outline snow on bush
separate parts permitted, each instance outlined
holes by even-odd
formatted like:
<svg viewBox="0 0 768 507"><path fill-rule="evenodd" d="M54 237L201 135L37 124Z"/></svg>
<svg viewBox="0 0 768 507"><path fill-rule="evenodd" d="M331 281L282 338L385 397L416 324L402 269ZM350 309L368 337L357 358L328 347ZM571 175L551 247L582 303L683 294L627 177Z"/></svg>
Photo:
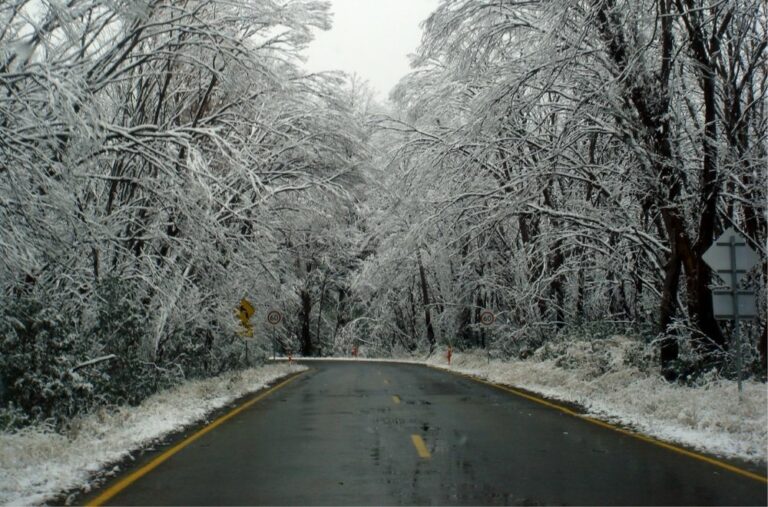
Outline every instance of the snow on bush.
<svg viewBox="0 0 768 507"><path fill-rule="evenodd" d="M720 378L715 374L698 380L695 387L667 382L650 368L647 372L643 367L650 354L644 344L623 336L615 336L610 338L546 344L526 360L498 361L480 352L466 353L454 352L450 369L482 378L496 383L519 387L548 397L581 405L589 413L605 420L628 426L642 433L725 457L732 457L765 463L768 452L768 407L766 403L767 387L762 382L744 381L742 401L738 400L737 382ZM445 352L433 354L427 362L434 366L448 368Z"/></svg>
<svg viewBox="0 0 768 507"><path fill-rule="evenodd" d="M64 435L44 426L33 426L11 433L0 433L0 504L7 505L39 504L63 491L79 487L87 490L91 474L178 429L204 419L210 412L248 393L261 389L269 383L288 374L306 369L306 367L281 363L224 374L215 378L187 382L171 389L154 394L137 407L123 406L100 410L74 420Z"/></svg>

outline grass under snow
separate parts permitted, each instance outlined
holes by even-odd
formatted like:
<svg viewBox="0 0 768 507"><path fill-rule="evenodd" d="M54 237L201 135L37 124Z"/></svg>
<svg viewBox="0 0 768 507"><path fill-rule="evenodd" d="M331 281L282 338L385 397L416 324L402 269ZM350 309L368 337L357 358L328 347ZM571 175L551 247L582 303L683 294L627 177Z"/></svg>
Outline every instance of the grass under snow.
<svg viewBox="0 0 768 507"><path fill-rule="evenodd" d="M427 360L428 364L472 375L492 382L521 388L547 397L580 405L590 414L604 420L627 426L641 433L694 448L718 456L741 459L765 466L768 450L768 387L765 383L748 380L743 383L743 393L740 401L736 382L714 377L696 386L688 386L667 382L659 374L645 372L627 363L627 353L637 344L628 338L617 336L606 340L575 342L554 351L540 349L529 360L489 361L486 355L479 353L454 353L450 367L444 353L435 354Z"/></svg>

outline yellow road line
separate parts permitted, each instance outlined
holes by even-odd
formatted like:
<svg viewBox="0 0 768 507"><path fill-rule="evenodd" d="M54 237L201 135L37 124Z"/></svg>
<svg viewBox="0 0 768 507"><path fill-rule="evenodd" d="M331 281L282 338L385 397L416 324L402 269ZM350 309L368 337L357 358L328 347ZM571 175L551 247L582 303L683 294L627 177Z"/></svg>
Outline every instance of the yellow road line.
<svg viewBox="0 0 768 507"><path fill-rule="evenodd" d="M470 375L432 367L434 369L445 371L459 375L480 383L485 384L559 411L596 425L637 439L712 465L763 483L768 483L767 477L745 470L715 458L682 448L670 443L628 430L577 412L561 405L543 399L521 391L517 389L487 381Z"/></svg>
<svg viewBox="0 0 768 507"><path fill-rule="evenodd" d="M427 448L421 436L414 433L411 437L412 442L417 451L418 455L422 458L428 459L431 458L431 454Z"/></svg>
<svg viewBox="0 0 768 507"><path fill-rule="evenodd" d="M107 502L136 481L150 472L187 446L209 432L284 386L296 379L304 372L300 372L258 395L254 398L234 409L206 426L200 430L164 452L139 469L133 472L110 487L97 497L87 504L91 506L100 506Z"/></svg>
<svg viewBox="0 0 768 507"><path fill-rule="evenodd" d="M384 384L389 385L390 383L391 382L387 379L384 379Z"/></svg>
<svg viewBox="0 0 768 507"><path fill-rule="evenodd" d="M399 396L393 394L392 399L395 404L399 404L401 400L400 400Z"/></svg>

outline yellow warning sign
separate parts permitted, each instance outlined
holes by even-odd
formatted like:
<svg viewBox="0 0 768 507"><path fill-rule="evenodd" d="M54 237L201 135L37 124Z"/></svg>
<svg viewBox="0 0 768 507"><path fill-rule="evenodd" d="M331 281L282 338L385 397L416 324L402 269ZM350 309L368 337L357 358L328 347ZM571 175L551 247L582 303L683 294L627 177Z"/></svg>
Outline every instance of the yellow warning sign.
<svg viewBox="0 0 768 507"><path fill-rule="evenodd" d="M253 306L247 299L243 298L240 303L235 312L237 317L241 321L242 329L238 330L238 335L245 337L253 337L253 329L249 321L255 312L255 310Z"/></svg>
<svg viewBox="0 0 768 507"><path fill-rule="evenodd" d="M248 320L252 317L255 312L254 308L250 302L246 299L241 299L239 309L240 313L245 316L245 319Z"/></svg>

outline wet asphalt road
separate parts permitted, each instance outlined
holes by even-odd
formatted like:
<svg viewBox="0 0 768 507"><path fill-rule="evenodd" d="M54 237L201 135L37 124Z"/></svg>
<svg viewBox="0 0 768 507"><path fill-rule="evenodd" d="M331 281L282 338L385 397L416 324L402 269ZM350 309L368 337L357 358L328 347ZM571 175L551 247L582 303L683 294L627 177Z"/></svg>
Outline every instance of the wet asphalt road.
<svg viewBox="0 0 768 507"><path fill-rule="evenodd" d="M454 375L415 365L357 362L312 362L311 370L191 444L109 500L112 505L346 505L450 504L687 505L766 505L766 484L588 422L518 396Z"/></svg>

